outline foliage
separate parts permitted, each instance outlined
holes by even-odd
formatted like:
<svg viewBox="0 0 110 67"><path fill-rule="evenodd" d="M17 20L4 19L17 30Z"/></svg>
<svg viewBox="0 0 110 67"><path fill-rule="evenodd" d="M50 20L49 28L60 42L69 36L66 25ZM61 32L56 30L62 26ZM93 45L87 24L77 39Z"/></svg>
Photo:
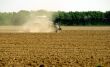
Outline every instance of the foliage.
<svg viewBox="0 0 110 67"><path fill-rule="evenodd" d="M62 12L60 11L54 15L54 22L61 22L62 25L81 25L83 26L88 25L86 26L91 25L110 25L110 11L108 11L104 13L99 11L95 11L81 12Z"/></svg>
<svg viewBox="0 0 110 67"><path fill-rule="evenodd" d="M6 13L0 13L0 25L20 25L24 23L25 21L26 23L26 20L29 16L29 12L27 11L22 11L24 10L17 12L19 13L14 12Z"/></svg>
<svg viewBox="0 0 110 67"><path fill-rule="evenodd" d="M33 16L40 15L45 15L49 17L50 19L51 17L51 15L54 13L54 15L52 17L52 21L55 23L56 23L60 22L62 26L63 25L67 25L74 26L72 25L76 26L74 25L80 26L78 25L84 26L99 25L110 25L110 11L105 12L95 11L81 12L71 12L73 11L68 12L60 11L56 12L51 12L43 10L35 11L30 11L22 10L18 12L11 12L5 13L7 12L1 13L0 14L0 25L21 25L26 22L27 22L28 19L30 19L31 15L35 15Z"/></svg>

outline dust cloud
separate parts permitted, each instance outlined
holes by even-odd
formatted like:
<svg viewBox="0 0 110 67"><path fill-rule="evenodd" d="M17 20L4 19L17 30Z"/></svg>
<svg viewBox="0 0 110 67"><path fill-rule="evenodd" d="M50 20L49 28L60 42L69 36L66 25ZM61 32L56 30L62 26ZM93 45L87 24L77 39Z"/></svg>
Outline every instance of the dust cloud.
<svg viewBox="0 0 110 67"><path fill-rule="evenodd" d="M41 16L31 16L26 23L22 25L20 32L40 32L38 33L42 32L40 33L45 32L43 33L48 32L55 32L56 29L54 24L51 20L51 18L47 17L49 16L43 15Z"/></svg>

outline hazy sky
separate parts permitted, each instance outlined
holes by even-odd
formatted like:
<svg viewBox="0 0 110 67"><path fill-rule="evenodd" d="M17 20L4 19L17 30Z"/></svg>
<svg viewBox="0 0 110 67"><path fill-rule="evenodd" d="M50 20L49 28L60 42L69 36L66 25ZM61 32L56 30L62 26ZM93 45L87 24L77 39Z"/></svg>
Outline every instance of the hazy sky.
<svg viewBox="0 0 110 67"><path fill-rule="evenodd" d="M106 11L110 10L110 0L0 0L0 12L8 12L12 11L10 12L14 11L25 10L36 10L43 9L51 11L55 11L59 10L66 11L91 11L89 10L95 11L93 10L98 11Z"/></svg>

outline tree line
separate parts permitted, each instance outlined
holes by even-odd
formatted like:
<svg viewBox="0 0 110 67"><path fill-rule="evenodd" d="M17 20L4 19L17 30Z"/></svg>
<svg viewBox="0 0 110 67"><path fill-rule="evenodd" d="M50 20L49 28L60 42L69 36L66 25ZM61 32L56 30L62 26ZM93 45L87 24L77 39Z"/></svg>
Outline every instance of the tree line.
<svg viewBox="0 0 110 67"><path fill-rule="evenodd" d="M0 13L0 25L20 25L26 22L26 19L29 18L29 14L31 14L27 11L21 11L17 12L7 12L9 13L3 12L5 13Z"/></svg>
<svg viewBox="0 0 110 67"><path fill-rule="evenodd" d="M31 16L32 15L49 15L47 16L51 15L50 16L52 15L52 20L55 24L56 23L60 22L62 26L63 25L78 26L82 25L83 26L101 25L110 25L110 11L105 12L95 11L80 12L71 12L73 11L67 12L61 11L55 12L51 12L43 10L35 11L30 11L22 10L18 12L6 12L8 13L4 12L5 13L1 12L0 13L0 25L21 25L26 22L27 22L27 21Z"/></svg>
<svg viewBox="0 0 110 67"><path fill-rule="evenodd" d="M54 15L53 20L54 22L58 22L62 24L60 25L64 25L79 26L86 26L101 25L110 25L110 11L105 12L95 11L80 12L68 12L60 11L55 14Z"/></svg>
<svg viewBox="0 0 110 67"><path fill-rule="evenodd" d="M0 12L0 25L21 25L25 23L30 19L33 17L45 15L49 17L50 14L51 16L51 12L43 10L34 11L30 11L22 10L18 12Z"/></svg>

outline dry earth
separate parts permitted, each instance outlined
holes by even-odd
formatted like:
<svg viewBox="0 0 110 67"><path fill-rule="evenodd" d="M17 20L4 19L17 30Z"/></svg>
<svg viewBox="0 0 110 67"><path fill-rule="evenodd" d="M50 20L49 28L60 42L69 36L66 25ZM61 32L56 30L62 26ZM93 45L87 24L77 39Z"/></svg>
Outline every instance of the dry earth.
<svg viewBox="0 0 110 67"><path fill-rule="evenodd" d="M102 67L110 67L110 30L64 30L59 33L0 33L0 67Z"/></svg>
<svg viewBox="0 0 110 67"><path fill-rule="evenodd" d="M110 30L110 26L62 26L60 27L64 30ZM18 32L22 30L22 27L20 26L0 26L0 32Z"/></svg>

